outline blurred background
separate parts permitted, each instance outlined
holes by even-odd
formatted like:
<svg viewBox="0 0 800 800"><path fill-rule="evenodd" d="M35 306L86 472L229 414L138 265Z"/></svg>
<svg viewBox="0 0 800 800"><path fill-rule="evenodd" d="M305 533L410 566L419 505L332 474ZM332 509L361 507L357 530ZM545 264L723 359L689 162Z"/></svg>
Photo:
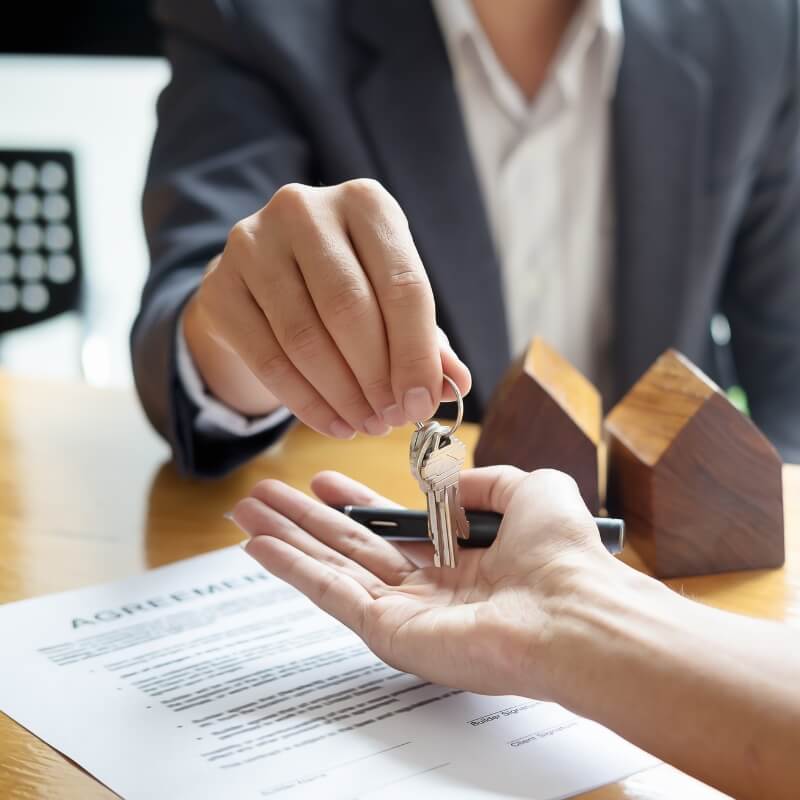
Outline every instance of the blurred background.
<svg viewBox="0 0 800 800"><path fill-rule="evenodd" d="M158 34L150 18L148 0L72 0L68 3L17 5L0 26L0 320L0 367L20 374L82 378L95 385L128 386L132 380L128 350L128 335L148 265L140 218L140 199L149 149L155 127L155 102L170 73L159 54Z"/></svg>

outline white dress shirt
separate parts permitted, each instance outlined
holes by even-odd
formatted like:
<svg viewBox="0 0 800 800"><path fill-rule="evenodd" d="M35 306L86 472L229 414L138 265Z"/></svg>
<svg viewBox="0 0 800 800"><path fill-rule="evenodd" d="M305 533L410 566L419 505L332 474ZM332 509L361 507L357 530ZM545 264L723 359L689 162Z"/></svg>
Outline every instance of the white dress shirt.
<svg viewBox="0 0 800 800"><path fill-rule="evenodd" d="M451 64L467 137L500 263L511 351L519 354L533 335L540 335L602 389L610 378L609 351L612 313L613 201L610 112L624 40L619 0L584 0L564 36L544 83L530 103L499 62L473 10L471 0L432 0ZM241 435L255 434L286 419L288 413L284 408L262 419L247 420L206 393L179 328L177 347L178 373L189 396L199 407L197 427Z"/></svg>

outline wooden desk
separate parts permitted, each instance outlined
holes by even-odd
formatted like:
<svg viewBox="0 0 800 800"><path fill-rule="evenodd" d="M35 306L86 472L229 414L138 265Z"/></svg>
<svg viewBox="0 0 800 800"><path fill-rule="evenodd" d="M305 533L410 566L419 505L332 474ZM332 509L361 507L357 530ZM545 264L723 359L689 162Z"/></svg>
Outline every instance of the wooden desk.
<svg viewBox="0 0 800 800"><path fill-rule="evenodd" d="M421 496L406 467L407 432L399 431L386 439L336 443L298 427L281 446L222 481L212 483L181 480L166 462L168 451L149 428L132 393L93 390L79 385L22 380L0 375L0 603L118 578L240 541L243 537L222 515L260 479L271 475L306 490L312 475L320 468L338 468L407 504L422 507ZM673 586L711 605L800 625L800 467L788 467L785 476L788 559L783 570L672 581ZM106 788L4 716L0 715L0 798L74 797L89 800L113 796ZM703 800L721 795L669 767L661 766L590 794L591 800L662 800L675 797ZM478 431L465 426L462 437L472 447Z"/></svg>

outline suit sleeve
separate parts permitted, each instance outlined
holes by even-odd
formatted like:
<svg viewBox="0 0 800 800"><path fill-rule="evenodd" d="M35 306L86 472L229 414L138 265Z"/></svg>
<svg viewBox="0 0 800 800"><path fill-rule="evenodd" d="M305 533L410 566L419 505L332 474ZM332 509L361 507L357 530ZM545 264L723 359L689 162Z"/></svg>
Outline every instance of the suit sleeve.
<svg viewBox="0 0 800 800"><path fill-rule="evenodd" d="M753 419L776 446L786 461L800 463L800 63L798 59L798 5L787 3L791 17L785 88L761 161L761 166L739 229L723 299L723 308L731 324L733 353L739 378L747 395Z"/></svg>
<svg viewBox="0 0 800 800"><path fill-rule="evenodd" d="M227 472L276 441L291 421L251 436L241 437L195 425L197 410L184 389L176 368L176 328L182 309L196 287L207 263L222 250L232 225L262 207L282 184L294 181L311 182L309 148L289 102L269 80L269 76L250 69L245 44L247 37L239 33L230 6L203 0L172 0L158 4L156 12L163 29L165 50L172 68L172 79L158 101L158 128L153 146L143 198L143 216L151 263L130 341L136 387L151 423L168 441L181 473L210 478Z"/></svg>

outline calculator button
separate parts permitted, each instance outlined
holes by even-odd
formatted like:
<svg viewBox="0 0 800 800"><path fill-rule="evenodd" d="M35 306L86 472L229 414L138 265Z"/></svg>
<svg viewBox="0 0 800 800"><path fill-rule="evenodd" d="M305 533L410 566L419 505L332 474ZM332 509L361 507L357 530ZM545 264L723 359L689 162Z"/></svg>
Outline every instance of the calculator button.
<svg viewBox="0 0 800 800"><path fill-rule="evenodd" d="M45 234L45 243L47 248L51 251L63 251L69 249L72 243L72 232L66 225L60 224L54 224L47 226Z"/></svg>
<svg viewBox="0 0 800 800"><path fill-rule="evenodd" d="M11 169L10 178L11 185L18 191L29 191L35 186L37 178L37 171L33 164L27 161L17 161Z"/></svg>
<svg viewBox="0 0 800 800"><path fill-rule="evenodd" d="M17 245L19 249L28 251L37 249L41 246L43 238L43 233L42 228L38 225L30 223L23 223L17 230Z"/></svg>
<svg viewBox="0 0 800 800"><path fill-rule="evenodd" d="M45 286L37 283L23 286L21 291L20 304L23 309L31 313L37 313L43 311L47 306L49 302L49 292Z"/></svg>
<svg viewBox="0 0 800 800"><path fill-rule="evenodd" d="M38 198L35 194L29 193L22 193L17 196L14 202L14 213L18 220L29 221L35 219L39 212L40 203Z"/></svg>
<svg viewBox="0 0 800 800"><path fill-rule="evenodd" d="M39 177L40 186L45 190L49 192L59 191L64 188L67 182L67 171L62 165L54 161L48 161L42 165Z"/></svg>
<svg viewBox="0 0 800 800"><path fill-rule="evenodd" d="M0 280L8 280L14 277L16 269L16 259L10 253L0 253Z"/></svg>
<svg viewBox="0 0 800 800"><path fill-rule="evenodd" d="M8 169L4 164L0 163L0 189L4 188L7 182L8 174Z"/></svg>
<svg viewBox="0 0 800 800"><path fill-rule="evenodd" d="M19 293L15 285L6 283L7 284L0 284L0 311L11 311L15 309L17 305Z"/></svg>
<svg viewBox="0 0 800 800"><path fill-rule="evenodd" d="M45 261L43 257L37 253L22 255L19 261L19 274L22 279L26 281L39 281L44 277L45 271Z"/></svg>
<svg viewBox="0 0 800 800"><path fill-rule="evenodd" d="M75 262L69 255L64 255L60 254L51 256L48 260L47 265L47 277L53 282L59 284L69 283L75 277L76 273Z"/></svg>
<svg viewBox="0 0 800 800"><path fill-rule="evenodd" d="M11 206L11 201L8 195L4 193L0 193L0 220L7 218L10 212Z"/></svg>
<svg viewBox="0 0 800 800"><path fill-rule="evenodd" d="M69 215L70 209L70 203L66 196L62 194L49 194L45 196L42 205L42 215L48 222L58 222L63 220Z"/></svg>
<svg viewBox="0 0 800 800"><path fill-rule="evenodd" d="M14 234L13 229L8 225L0 222L0 250L4 250L10 248L14 239Z"/></svg>

